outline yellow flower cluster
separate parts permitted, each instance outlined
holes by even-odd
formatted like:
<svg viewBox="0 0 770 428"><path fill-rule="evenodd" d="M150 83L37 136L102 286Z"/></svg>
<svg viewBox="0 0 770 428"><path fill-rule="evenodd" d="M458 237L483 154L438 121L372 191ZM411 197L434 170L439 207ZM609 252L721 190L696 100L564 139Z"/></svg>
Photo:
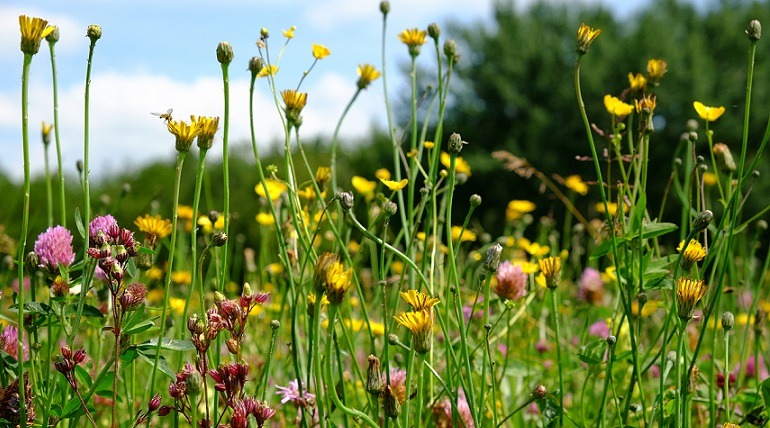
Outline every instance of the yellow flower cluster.
<svg viewBox="0 0 770 428"><path fill-rule="evenodd" d="M434 323L433 307L440 302L440 300L420 291L410 290L407 292L401 292L400 295L412 308L412 312L402 312L394 317L399 324L408 328L411 332L413 336L413 345L415 352L422 354L429 352L431 348L433 327Z"/></svg>

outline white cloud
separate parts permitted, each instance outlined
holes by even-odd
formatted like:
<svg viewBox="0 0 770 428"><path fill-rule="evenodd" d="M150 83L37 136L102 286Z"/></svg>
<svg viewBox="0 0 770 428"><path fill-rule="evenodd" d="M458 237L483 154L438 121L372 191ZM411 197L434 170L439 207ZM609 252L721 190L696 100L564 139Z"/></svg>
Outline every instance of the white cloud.
<svg viewBox="0 0 770 428"><path fill-rule="evenodd" d="M36 8L28 8L17 6L0 6L0 59L22 57L19 49L20 35L18 16L25 15L39 17L48 20L50 25L56 25L60 30L62 36L56 46L56 53L61 54L67 54L77 50L80 38L63 36L81 33L85 36L85 25L68 15L56 14L51 14ZM43 41L40 51L47 50L47 42Z"/></svg>
<svg viewBox="0 0 770 428"><path fill-rule="evenodd" d="M191 114L223 117L222 82L220 77L203 77L191 82L174 81L170 76L143 74L103 73L92 76L90 119L90 169L92 174L99 175L125 171L153 160L175 158L174 141L159 118L152 116L150 112L165 112L167 108L174 108L173 115L176 119L187 118ZM356 88L354 82L334 73L329 73L315 78L303 89L309 92L308 104L303 113L304 121L300 134L306 139L319 134L330 136L339 117ZM82 159L84 134L83 89L79 84L62 89L60 96L60 133L62 141L63 162L67 171L74 172L75 160ZM0 93L0 112L15 120L0 123L0 146L7 155L0 159L0 166L16 178L21 175L20 127L14 94ZM272 96L268 91L266 82L260 79L255 99L255 119L258 143L263 146L283 136L282 127ZM50 121L50 88L44 85L30 89L30 124L32 169L36 172L42 171L42 147L39 141L39 117ZM230 81L231 101L230 144L249 140L248 95L249 82L246 78ZM365 135L381 103L376 94L364 92L351 110L340 133L344 137ZM211 153L214 157L221 146L222 131L220 130Z"/></svg>

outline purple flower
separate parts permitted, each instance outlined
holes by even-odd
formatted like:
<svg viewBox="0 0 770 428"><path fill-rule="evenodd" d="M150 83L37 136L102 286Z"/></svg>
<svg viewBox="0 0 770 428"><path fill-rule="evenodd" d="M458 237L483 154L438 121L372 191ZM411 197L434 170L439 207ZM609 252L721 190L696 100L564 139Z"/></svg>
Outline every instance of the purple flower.
<svg viewBox="0 0 770 428"><path fill-rule="evenodd" d="M55 274L59 272L59 265L67 267L73 263L75 259L75 255L72 245L73 237L69 230L61 226L50 227L44 232L39 235L34 245L34 251L39 259L39 267L47 271L48 273Z"/></svg>
<svg viewBox="0 0 770 428"><path fill-rule="evenodd" d="M592 335L603 339L610 335L610 330L608 326L606 321L597 321L590 326L588 332Z"/></svg>
<svg viewBox="0 0 770 428"><path fill-rule="evenodd" d="M433 408L433 418L436 428L449 428L459 425L453 422L452 415L452 404L448 398L444 397L443 399L435 404ZM464 392L461 388L458 392L457 403L457 411L466 428L471 428L475 427L467 400L465 396Z"/></svg>
<svg viewBox="0 0 770 428"><path fill-rule="evenodd" d="M588 267L584 270L578 287L578 298L583 301L592 304L600 304L604 297L604 284L601 278L601 273L596 269Z"/></svg>
<svg viewBox="0 0 770 428"><path fill-rule="evenodd" d="M18 356L18 329L12 325L7 325L0 334L0 343L2 346L2 350L17 360ZM27 361L29 357L28 345L25 342L23 346L24 360ZM24 334L24 342L26 341L26 334Z"/></svg>
<svg viewBox="0 0 770 428"><path fill-rule="evenodd" d="M759 372L759 380L761 381L767 378L770 374L765 366L763 357L759 355L759 364L757 364L753 355L752 355L747 358L746 362L745 371L746 377L751 378L757 377L756 376L758 366ZM740 368L738 364L733 371L737 372Z"/></svg>
<svg viewBox="0 0 770 428"><path fill-rule="evenodd" d="M89 235L92 240L96 240L100 231L105 235L109 236L111 231L119 226L116 220L112 215L108 214L104 216L97 216L90 222L89 227Z"/></svg>
<svg viewBox="0 0 770 428"><path fill-rule="evenodd" d="M514 301L524 297L527 293L527 275L522 272L521 266L512 264L508 260L500 264L496 275L497 283L494 288L495 293L500 297L505 299Z"/></svg>
<svg viewBox="0 0 770 428"><path fill-rule="evenodd" d="M306 407L315 400L315 395L308 392L304 387L301 395L299 391L298 381L296 379L289 382L288 387L275 386L278 390L276 393L282 396L281 403L284 404L290 401L297 407Z"/></svg>

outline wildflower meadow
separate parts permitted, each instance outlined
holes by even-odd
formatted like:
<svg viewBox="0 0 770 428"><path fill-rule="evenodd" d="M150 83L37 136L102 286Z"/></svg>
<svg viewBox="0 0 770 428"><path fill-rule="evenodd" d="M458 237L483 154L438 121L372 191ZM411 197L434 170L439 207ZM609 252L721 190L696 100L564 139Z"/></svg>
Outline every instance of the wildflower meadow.
<svg viewBox="0 0 770 428"><path fill-rule="evenodd" d="M744 75L731 77L746 93L728 108L697 98L682 106L694 119L683 125L666 162L651 161L650 146L663 144L655 133L669 66L665 58L645 58L646 68L621 77L623 91L582 87L582 76L592 73L591 55L611 34L589 22L569 30L571 56L559 89L575 95L571 116L585 127L578 145L591 175L569 170L545 172L513 150L481 151L457 132L446 114L456 65L468 54L435 23L401 31L395 41L384 36L392 6L385 0L379 4L383 29L381 64L359 64L356 90L335 125L329 149L309 154L303 136L303 110L314 98L302 89L306 78L334 57L329 47L313 43L309 69L295 74L281 67L282 58L303 54L290 43L297 29L254 29L255 47L237 67L230 43L212 46L211 59L221 65L223 117L179 116L172 110L158 112L155 120L176 150L173 179L164 184L170 204L150 203L124 220L93 197L89 170L89 102L92 67L104 29L94 24L85 29L84 137L74 199L65 187L57 111L55 48L60 36L55 21L20 15L21 141L23 179L14 191L24 195L21 208L0 231L2 297L0 347L0 422L3 426L116 427L520 427L765 427L770 416L770 357L766 340L770 254L764 241L769 207L756 190L770 126L759 141L749 137L751 109L770 114L770 106L751 102L754 86L768 86L768 76L754 75L757 46L763 43L759 20L721 31L745 34ZM230 75L248 73L251 101L256 87L268 89L284 128L282 146L268 163L258 143L261 114L249 109L251 157L246 158L247 182L231 180ZM338 135L361 92L385 89L390 162L351 177L339 166L343 151ZM37 130L29 121L29 69L53 65L53 123L41 125L45 151L45 205L31 205L30 143ZM469 154L493 162L501 180L520 178L539 183L540 200L467 187L475 169ZM387 87L393 73L384 63L386 45L403 53L411 90L402 104L389 101ZM487 201L506 203L503 231L485 230L476 216ZM721 135L718 125L725 112L742 117L742 135ZM241 206L252 207L251 234L232 234ZM210 153L221 154L221 180L210 180ZM29 212L45 213L46 227L32 226ZM252 199L232 197L231 189L247 186ZM588 116L587 102L604 104L601 114ZM537 210L547 201L559 207L557 216ZM748 211L750 197L765 207ZM211 207L212 194L221 206Z"/></svg>

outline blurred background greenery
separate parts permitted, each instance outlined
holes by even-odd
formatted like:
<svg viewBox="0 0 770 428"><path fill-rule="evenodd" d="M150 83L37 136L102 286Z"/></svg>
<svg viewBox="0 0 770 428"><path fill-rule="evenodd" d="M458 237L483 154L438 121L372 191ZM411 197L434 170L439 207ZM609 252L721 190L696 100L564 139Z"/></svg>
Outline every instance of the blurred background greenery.
<svg viewBox="0 0 770 428"><path fill-rule="evenodd" d="M740 150L745 85L747 41L743 31L752 18L770 24L768 1L721 0L702 10L675 0L655 0L637 14L621 20L604 9L542 2L520 12L511 1L499 1L492 20L468 26L443 25L446 36L457 40L462 58L453 75L445 133L458 132L469 143L461 154L473 169L468 181L457 189L456 208L461 219L467 210L467 197L476 192L484 198L473 224L477 230L499 235L505 223L505 205L512 199L536 200L539 215L550 215L559 220L564 206L534 179L524 179L506 170L490 153L503 149L523 157L548 176L578 174L590 181L594 177L592 163L575 159L590 154L576 104L573 80L576 29L582 21L603 31L582 65L583 92L590 120L599 128L608 129L610 119L601 102L605 94L619 95L628 85L628 73L644 73L647 61L653 57L667 61L668 71L657 90L656 127L651 143L651 196L660 197L668 179L678 142L688 120L695 117L692 101L728 108L725 115L713 124L716 140L726 143L737 157ZM145 212L158 212L167 217L171 211L174 158L128 171L119 171L91 182L96 212L111 213L125 227ZM260 202L253 189L257 181L250 145L247 141L232 142L231 169L233 223L230 235L252 242L259 230L255 220ZM357 174L374 180L374 170L391 166L392 156L386 130L379 129L363 141L343 141L339 172L343 190L350 190L350 177ZM758 147L766 126L770 103L768 80L770 45L762 39L758 44L749 139L750 151ZM17 237L23 196L20 183L0 174L0 193L5 197L0 207L0 223L10 237ZM222 210L221 163L207 163L202 211ZM32 186L31 241L46 227L45 181L38 175ZM303 142L313 167L329 164L329 141L316 139ZM196 161L191 155L187 160L180 201L191 205ZM82 196L76 175L69 177L68 209L73 224L75 208L82 207ZM748 214L766 205L767 181L759 179L748 202ZM408 107L406 94L396 97L395 114L400 124L408 123ZM282 141L263 154L263 165L281 164ZM595 185L589 194L575 202L580 210L587 213L599 198ZM419 86L425 90L435 80L430 69L423 69ZM769 166L766 155L757 168L764 174ZM699 152L708 153L704 137L700 138ZM421 58L417 63L434 64L432 58ZM658 207L651 205L653 216Z"/></svg>

